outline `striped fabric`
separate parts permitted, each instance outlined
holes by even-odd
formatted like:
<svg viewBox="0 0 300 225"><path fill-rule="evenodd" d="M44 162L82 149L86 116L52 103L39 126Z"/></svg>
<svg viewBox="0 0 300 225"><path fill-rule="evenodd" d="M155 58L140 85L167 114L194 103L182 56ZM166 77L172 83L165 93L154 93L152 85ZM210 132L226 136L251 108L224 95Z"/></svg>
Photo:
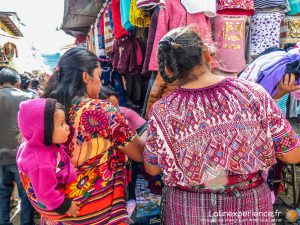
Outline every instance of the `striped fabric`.
<svg viewBox="0 0 300 225"><path fill-rule="evenodd" d="M104 13L104 34L105 46L105 50L106 54L110 52L113 48L114 42L114 34L113 29L111 25L110 11L111 11L110 7L108 7L106 11Z"/></svg>
<svg viewBox="0 0 300 225"><path fill-rule="evenodd" d="M226 224L227 225L272 225L273 216L273 212L271 200L271 193L267 184L263 183L258 187L240 192L243 196L238 199L235 195L223 194L212 194L196 193L170 188L166 191L166 197L165 225L188 225L210 225L215 224L222 225ZM215 206L212 205L215 201Z"/></svg>
<svg viewBox="0 0 300 225"><path fill-rule="evenodd" d="M138 0L136 1L137 5L138 10L139 9L146 10L150 10L154 8L159 5L160 7L164 7L165 5L165 0Z"/></svg>
<svg viewBox="0 0 300 225"><path fill-rule="evenodd" d="M254 1L255 9L261 9L273 7L280 7L285 8L287 7L286 0L256 0Z"/></svg>
<svg viewBox="0 0 300 225"><path fill-rule="evenodd" d="M81 202L80 207L80 214L77 218L62 216L44 209L44 207L38 202L30 198L31 203L34 207L42 216L42 221L41 225L64 225L62 224L75 225L79 224L82 225L113 225L128 224L128 218L125 197L124 199L125 194L124 171L122 167L116 168L115 175L114 173L115 178L112 182L108 183L105 189L96 187L88 193L81 197L74 199L75 200ZM78 168L78 177L91 175L96 169L91 168L90 162L92 161L94 165L99 165L102 156L91 160ZM30 194L30 180L21 174L21 178L26 191ZM60 189L65 192L69 192L68 188L64 189Z"/></svg>

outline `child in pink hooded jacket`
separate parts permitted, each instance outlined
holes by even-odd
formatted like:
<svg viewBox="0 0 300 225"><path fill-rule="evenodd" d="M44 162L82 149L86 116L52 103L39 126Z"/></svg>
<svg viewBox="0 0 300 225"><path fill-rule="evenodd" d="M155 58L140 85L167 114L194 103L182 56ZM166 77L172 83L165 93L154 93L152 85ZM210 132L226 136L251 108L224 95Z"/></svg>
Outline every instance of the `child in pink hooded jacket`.
<svg viewBox="0 0 300 225"><path fill-rule="evenodd" d="M79 213L79 203L65 197L65 195L59 190L59 186L65 183L76 181L76 172L68 156L61 145L67 141L69 133L69 127L65 121L65 113L63 107L53 99L35 99L24 102L20 104L20 110L18 116L18 124L25 141L21 145L17 155L17 163L22 181L24 187L30 200L32 205L43 215L39 208L46 212L55 212L60 215L66 215L76 217Z"/></svg>

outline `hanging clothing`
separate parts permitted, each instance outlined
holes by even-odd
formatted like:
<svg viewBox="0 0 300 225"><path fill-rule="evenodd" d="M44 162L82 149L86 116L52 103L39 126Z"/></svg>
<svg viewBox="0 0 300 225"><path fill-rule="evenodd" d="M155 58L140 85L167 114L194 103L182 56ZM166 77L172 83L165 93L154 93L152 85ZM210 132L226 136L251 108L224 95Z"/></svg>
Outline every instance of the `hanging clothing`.
<svg viewBox="0 0 300 225"><path fill-rule="evenodd" d="M149 66L149 70L154 71L158 71L157 52L158 48L158 44L162 37L169 31L175 28L186 26L192 24L197 24L199 27L199 34L201 38L205 43L212 44L211 26L210 19L203 13L192 14L188 13L179 0L166 0L165 8L161 8L159 12L159 16L157 26L156 34L150 61Z"/></svg>
<svg viewBox="0 0 300 225"><path fill-rule="evenodd" d="M131 23L130 18L130 14L131 0L120 0L120 5L121 19L123 28L124 28L128 31L134 29L134 25Z"/></svg>
<svg viewBox="0 0 300 225"><path fill-rule="evenodd" d="M98 17L95 22L94 25L94 30L93 28L94 33L93 37L94 35L95 46L96 56L99 57L101 53L99 46L99 41L102 41L100 40L99 39L99 32L98 28L99 28L98 26L100 18Z"/></svg>
<svg viewBox="0 0 300 225"><path fill-rule="evenodd" d="M281 21L283 17L283 13L281 12L277 12L273 13L262 13L256 14L252 17L251 24L251 28L252 36L250 46L250 55L253 57L258 55L266 49L270 47L274 47L275 46L279 47L280 31L280 27Z"/></svg>
<svg viewBox="0 0 300 225"><path fill-rule="evenodd" d="M281 23L280 38L280 44L282 48L287 44L295 44L300 41L300 17L298 16L285 16Z"/></svg>
<svg viewBox="0 0 300 225"><path fill-rule="evenodd" d="M276 163L275 155L291 151L298 145L300 140L278 107L268 93L258 84L232 77L228 77L214 85L204 88L191 89L179 88L164 98L155 103L150 112L149 119L148 135L144 152L144 161L150 165L159 166L162 170L164 183L170 187L184 187L191 188L200 186L216 178L224 171L233 176L242 174L246 176L261 170L266 170Z"/></svg>
<svg viewBox="0 0 300 225"><path fill-rule="evenodd" d="M141 72L142 65L143 61L143 51L141 45L141 44L136 38L132 37L127 37L117 40L115 43L111 54L112 66L112 67L120 73L125 75L126 74L137 74Z"/></svg>
<svg viewBox="0 0 300 225"><path fill-rule="evenodd" d="M240 15L253 16L255 11L254 8L254 0L218 0L217 7L217 12L218 14L229 15Z"/></svg>
<svg viewBox="0 0 300 225"><path fill-rule="evenodd" d="M235 73L239 72L243 69L246 64L245 57L245 25L247 20L247 16L228 16L218 15L215 21L215 31L217 47L216 56L217 67L219 70L231 73ZM228 58L233 59L235 60L228 60Z"/></svg>
<svg viewBox="0 0 300 225"><path fill-rule="evenodd" d="M295 15L300 14L300 0L288 0L290 5L291 10L290 11L288 14L291 15Z"/></svg>
<svg viewBox="0 0 300 225"><path fill-rule="evenodd" d="M259 10L272 8L276 8L278 7L282 9L282 10L286 8L287 8L287 3L286 1L288 0L254 0L255 10Z"/></svg>
<svg viewBox="0 0 300 225"><path fill-rule="evenodd" d="M4 53L8 59L10 59L14 57L18 58L18 51L16 45L12 43L8 42L4 44L3 49Z"/></svg>
<svg viewBox="0 0 300 225"><path fill-rule="evenodd" d="M136 76L131 74L127 74L125 75L126 83L126 97L133 102L136 102L141 100L141 80L141 76L137 75Z"/></svg>
<svg viewBox="0 0 300 225"><path fill-rule="evenodd" d="M122 26L121 20L120 5L120 0L112 0L111 3L112 16L114 27L114 34L116 39L120 39L121 37L129 35L128 34L128 33Z"/></svg>
<svg viewBox="0 0 300 225"><path fill-rule="evenodd" d="M136 4L136 0L131 0L130 11L130 21L133 26L142 27L149 27L150 25L150 19L151 21L150 14L150 13L151 12L138 9Z"/></svg>
<svg viewBox="0 0 300 225"><path fill-rule="evenodd" d="M151 54L153 50L153 48L155 37L157 27L159 12L159 7L156 7L151 17L150 27L149 27L147 43L146 48L146 50L144 62L142 72L143 75L147 75L149 71L149 65L151 57Z"/></svg>
<svg viewBox="0 0 300 225"><path fill-rule="evenodd" d="M107 8L104 13L104 31L105 49L105 53L107 54L111 52L112 51L115 39L114 38L114 33L113 29L111 25L109 13L109 11L111 11L110 5L108 5Z"/></svg>
<svg viewBox="0 0 300 225"><path fill-rule="evenodd" d="M99 54L101 55L105 55L105 47L104 30L104 13L100 16L98 26L98 45L101 53Z"/></svg>
<svg viewBox="0 0 300 225"><path fill-rule="evenodd" d="M216 14L216 0L202 0L200 5L198 0L181 0L182 5L184 6L188 13L192 14L197 13L203 12L206 16L210 17L214 17Z"/></svg>
<svg viewBox="0 0 300 225"><path fill-rule="evenodd" d="M137 8L143 10L150 10L156 7L157 6L164 7L165 5L165 0L136 0L137 4Z"/></svg>
<svg viewBox="0 0 300 225"><path fill-rule="evenodd" d="M146 91L146 95L144 101L142 112L141 116L145 118L149 118L146 116L147 108L148 101L150 94L150 93L156 78L156 72L152 72L151 75L150 79L148 83L148 86Z"/></svg>

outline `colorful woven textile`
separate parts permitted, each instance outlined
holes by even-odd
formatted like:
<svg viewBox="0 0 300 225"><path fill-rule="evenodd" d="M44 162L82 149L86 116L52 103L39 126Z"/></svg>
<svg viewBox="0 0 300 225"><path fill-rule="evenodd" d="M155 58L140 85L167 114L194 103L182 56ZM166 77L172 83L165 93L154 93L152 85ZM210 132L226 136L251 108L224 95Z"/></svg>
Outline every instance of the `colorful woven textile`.
<svg viewBox="0 0 300 225"><path fill-rule="evenodd" d="M34 206L43 218L44 224L54 224L58 225L60 221L66 224L77 224L86 225L90 224L103 225L113 225L128 224L129 220L127 214L125 196L125 186L128 180L126 166L127 158L125 154L118 150L118 147L124 147L134 139L136 135L135 129L123 117L117 108L113 107L110 103L100 100L94 100L87 98L81 98L74 102L69 112L70 126L69 155L73 164L77 169L78 173L76 182L67 183L58 187L67 197L80 202L80 215L75 218L71 218L66 215L61 216L54 213L50 212L37 202L30 184L29 179L25 177L21 177L26 191L32 195L30 197Z"/></svg>
<svg viewBox="0 0 300 225"><path fill-rule="evenodd" d="M262 170L266 170L276 163L275 153L285 153L292 150L297 146L299 139L277 105L265 90L260 85L232 77L228 77L211 87L196 89L188 89L180 88L154 104L150 113L147 142L144 152L144 159L147 163L161 167L165 184L170 187L177 186L193 187L204 184L216 178L221 172L228 171L238 174L249 174Z"/></svg>

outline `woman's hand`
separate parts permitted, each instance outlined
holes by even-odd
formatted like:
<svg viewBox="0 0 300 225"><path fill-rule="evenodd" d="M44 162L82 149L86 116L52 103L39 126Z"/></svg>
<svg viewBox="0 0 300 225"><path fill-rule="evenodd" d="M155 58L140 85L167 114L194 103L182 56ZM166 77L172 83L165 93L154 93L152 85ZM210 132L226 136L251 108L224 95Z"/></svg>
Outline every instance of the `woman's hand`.
<svg viewBox="0 0 300 225"><path fill-rule="evenodd" d="M67 215L71 217L76 217L78 216L80 212L79 213L80 209L80 206L79 208L80 202L72 201L71 205L68 211L67 210Z"/></svg>
<svg viewBox="0 0 300 225"><path fill-rule="evenodd" d="M279 83L278 87L278 91L273 97L273 99L279 99L283 97L285 95L291 92L298 90L300 90L300 85L295 85L296 77L296 75L294 74L285 74L284 76Z"/></svg>

